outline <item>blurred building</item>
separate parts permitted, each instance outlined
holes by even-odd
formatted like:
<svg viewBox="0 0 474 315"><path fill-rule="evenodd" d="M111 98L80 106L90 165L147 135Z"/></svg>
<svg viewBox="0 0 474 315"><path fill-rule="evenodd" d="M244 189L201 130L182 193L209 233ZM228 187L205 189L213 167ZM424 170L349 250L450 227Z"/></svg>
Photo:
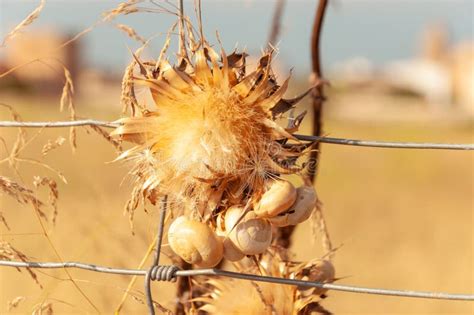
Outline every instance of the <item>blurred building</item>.
<svg viewBox="0 0 474 315"><path fill-rule="evenodd" d="M333 78L340 86L357 87L366 86L377 87L394 94L406 94L418 96L424 99L429 106L440 109L445 108L455 108L474 117L474 41L451 44L447 27L442 24L434 24L427 27L421 36L419 54L409 59L395 60L378 67L371 63L368 59L360 57L351 59L339 64L334 67Z"/></svg>
<svg viewBox="0 0 474 315"><path fill-rule="evenodd" d="M432 106L456 106L474 116L474 42L469 42L450 44L447 28L441 24L427 26L421 40L421 48L419 56L408 60L401 60L390 63L384 70L384 80L395 88L404 89L422 95Z"/></svg>
<svg viewBox="0 0 474 315"><path fill-rule="evenodd" d="M8 85L14 84L43 94L51 94L60 92L65 82L63 65L69 70L75 83L81 67L80 41L74 41L63 48L59 48L69 37L55 30L47 29L37 29L33 31L20 34L8 42L4 51L4 56L0 61L0 68L5 69L10 69L24 64L8 77ZM77 90L77 83L75 87Z"/></svg>

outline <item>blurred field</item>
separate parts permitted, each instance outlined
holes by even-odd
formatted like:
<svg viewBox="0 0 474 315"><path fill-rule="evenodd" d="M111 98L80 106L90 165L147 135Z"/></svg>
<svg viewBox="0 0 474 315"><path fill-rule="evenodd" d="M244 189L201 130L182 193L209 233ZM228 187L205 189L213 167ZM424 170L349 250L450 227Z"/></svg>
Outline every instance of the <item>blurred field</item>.
<svg viewBox="0 0 474 315"><path fill-rule="evenodd" d="M334 245L343 245L336 253L336 269L342 283L362 286L462 293L474 293L474 261L473 152L404 150L359 148L323 144L319 176L317 186ZM54 245L64 260L81 261L118 267L136 267L151 241L155 227L155 209L149 208L149 214L137 210L135 220L135 236L131 234L128 221L122 210L130 192L128 182L121 183L127 171L125 165L110 163L116 156L114 148L93 132L78 131L78 149L74 154L66 144L41 159L41 149L48 139L54 140L59 134L68 137L68 130L49 129L41 132L21 156L40 159L60 170L68 178L68 185L60 183L59 215L56 227L48 226ZM341 120L332 115L327 116L324 129L332 136L367 139L469 143L473 141L472 124L464 122L448 124L437 121L386 122ZM5 314L7 302L18 296L28 297L15 311L22 313L29 312L34 304L51 298L55 312L60 314L93 312L90 306L66 278L63 270L37 271L45 290L41 291L26 272L19 273L14 269L0 268L0 313ZM474 303L359 295L348 293L329 292L329 296L322 304L336 314L359 313L474 314ZM58 261L42 231L31 206L20 206L9 197L0 196L0 209L8 221L11 231L0 225L1 237L37 261ZM130 278L75 270L69 270L79 285L102 312L110 314L118 304ZM57 113L57 99L45 100L3 95L2 102L14 105L26 120L62 119L67 115ZM115 119L119 117L118 94L99 99L82 99L77 107L81 115L102 119ZM297 260L322 256L319 239L312 240L309 224L302 224L294 236L294 249ZM168 307L172 306L173 284L154 284L154 298ZM25 184L31 185L33 175L55 175L36 166L22 164L21 173ZM123 309L130 314L144 313L144 306L130 298ZM1 129L1 136L11 146L16 131ZM14 176L6 164L1 164L0 174ZM8 112L1 110L0 119L9 119ZM39 130L28 130L29 137L33 136ZM135 289L142 291L142 278ZM44 188L40 197L48 198Z"/></svg>

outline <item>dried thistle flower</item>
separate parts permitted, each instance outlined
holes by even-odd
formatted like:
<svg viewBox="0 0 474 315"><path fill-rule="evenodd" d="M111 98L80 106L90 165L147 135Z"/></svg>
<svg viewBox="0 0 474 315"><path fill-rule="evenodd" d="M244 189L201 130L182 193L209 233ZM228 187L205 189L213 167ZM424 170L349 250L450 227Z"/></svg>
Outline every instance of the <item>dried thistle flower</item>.
<svg viewBox="0 0 474 315"><path fill-rule="evenodd" d="M143 62L136 58L142 77L133 77L133 84L143 86L149 89L156 105L155 110L142 110L141 115L118 120L122 124L112 134L135 143L135 147L123 153L118 159L132 161L134 166L132 173L136 181L135 193L146 197L153 191L170 196L173 211L175 215L191 213L209 220L213 211L225 202L233 204L243 204L250 200L257 201L265 189L265 183L283 174L293 174L302 170L294 161L306 151L292 151L292 145L298 145L298 141L290 134L298 130L295 125L289 131L277 124L276 120L302 98L287 100L282 98L288 87L289 78L279 85L272 70L271 63L274 51L270 50L264 53L256 67L248 73L246 62L247 54L234 52L228 56L222 48L218 54L201 34L197 41L192 26L186 21L186 28L179 34L183 42L187 33L187 44L181 42L178 63L172 66L163 52L157 62Z"/></svg>
<svg viewBox="0 0 474 315"><path fill-rule="evenodd" d="M256 283L228 278L217 279L208 277L201 286L206 293L192 301L201 303L199 309L210 314L280 314L285 315L310 314L310 312L304 312L310 308L324 310L320 305L321 299L316 291L321 289L315 288L300 288L293 286L264 283ZM306 263L297 263L285 261L276 253L271 255L265 254L259 262L259 266L253 266L242 269L242 272L250 273L259 272L276 277L294 278L325 282L331 282L334 277L334 269L328 261L317 260Z"/></svg>

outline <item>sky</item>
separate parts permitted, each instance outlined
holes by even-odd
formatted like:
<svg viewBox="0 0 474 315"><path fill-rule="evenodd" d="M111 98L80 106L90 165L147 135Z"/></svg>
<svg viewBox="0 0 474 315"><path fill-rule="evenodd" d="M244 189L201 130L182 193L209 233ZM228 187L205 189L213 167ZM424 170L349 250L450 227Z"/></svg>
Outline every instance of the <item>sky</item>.
<svg viewBox="0 0 474 315"><path fill-rule="evenodd" d="M365 57L377 65L393 60L411 57L419 51L418 43L424 27L433 23L444 23L447 27L452 41L473 40L474 0L414 0L410 1L380 0L332 0L327 11L322 37L321 52L323 67L329 68L342 61L357 57ZM235 47L244 48L250 53L258 54L267 41L275 1L249 0L219 0L210 1L202 0L204 29L210 43L216 43L215 34L217 29L228 52ZM301 0L287 0L282 21L282 32L280 38L278 60L286 67L292 67L297 74L305 75L309 73L310 61L310 32L317 1ZM99 0L48 0L39 19L26 30L47 27L69 34L74 34L91 25L100 18L100 13L114 7L121 1ZM114 72L120 72L130 59L128 47L133 50L139 45L130 40L122 33L110 25L100 25L92 32L82 38L82 54L87 64ZM143 13L119 18L117 22L133 26L142 37L156 36L148 54L158 54L166 31L175 20L173 16L166 14ZM0 38L32 11L39 1L19 0L0 0ZM189 15L194 15L192 2L187 1L185 6Z"/></svg>

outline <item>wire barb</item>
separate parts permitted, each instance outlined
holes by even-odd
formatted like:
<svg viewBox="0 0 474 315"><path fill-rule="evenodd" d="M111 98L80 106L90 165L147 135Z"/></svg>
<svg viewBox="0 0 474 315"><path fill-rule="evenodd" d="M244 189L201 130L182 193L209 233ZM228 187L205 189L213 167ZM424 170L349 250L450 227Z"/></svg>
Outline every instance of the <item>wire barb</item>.
<svg viewBox="0 0 474 315"><path fill-rule="evenodd" d="M150 276L150 280L157 281L164 281L175 282L176 280L176 272L181 269L174 265L159 265L157 266L153 266L149 271Z"/></svg>
<svg viewBox="0 0 474 315"><path fill-rule="evenodd" d="M340 138L326 137L306 135L301 135L295 134L294 137L302 141L308 141L331 144L367 147L388 148L413 149L432 149L455 150L474 150L474 144L459 144L437 143L398 142L377 141L371 140L363 140ZM46 122L31 122L9 121L0 121L0 127L42 128L56 128L78 126L97 126L111 128L116 128L122 125L118 122L113 122L90 119L83 120Z"/></svg>
<svg viewBox="0 0 474 315"><path fill-rule="evenodd" d="M157 236L157 241L153 263L149 270L147 272L145 276L145 285L144 283L147 304L150 314L154 315L155 313L153 302L153 299L151 291L151 280L164 281L164 280L169 281L175 279L176 272L180 269L175 266L160 266L159 263L161 248L162 241L164 230L164 224L166 212L167 202L167 195L165 195L162 200L160 209L160 213L158 225Z"/></svg>

